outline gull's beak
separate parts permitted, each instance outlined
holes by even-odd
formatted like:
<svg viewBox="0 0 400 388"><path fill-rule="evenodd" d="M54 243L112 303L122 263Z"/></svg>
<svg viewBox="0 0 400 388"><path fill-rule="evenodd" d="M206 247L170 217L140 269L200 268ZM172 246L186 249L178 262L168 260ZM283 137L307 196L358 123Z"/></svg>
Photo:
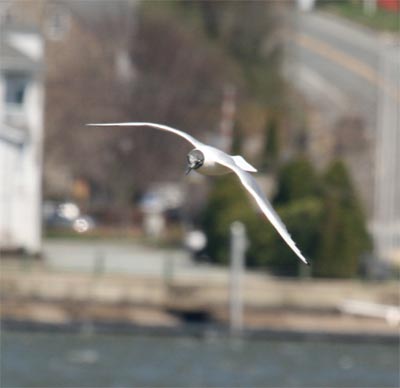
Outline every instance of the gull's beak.
<svg viewBox="0 0 400 388"><path fill-rule="evenodd" d="M186 170L185 175L188 175L191 171L193 168L192 166L188 165Z"/></svg>

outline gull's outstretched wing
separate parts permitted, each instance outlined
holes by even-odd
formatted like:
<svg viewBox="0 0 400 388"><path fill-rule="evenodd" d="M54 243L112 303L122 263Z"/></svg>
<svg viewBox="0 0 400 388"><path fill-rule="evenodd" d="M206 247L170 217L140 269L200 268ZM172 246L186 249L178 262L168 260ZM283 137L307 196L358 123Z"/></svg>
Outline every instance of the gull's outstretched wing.
<svg viewBox="0 0 400 388"><path fill-rule="evenodd" d="M190 135L184 132L174 128L164 125L154 123L146 122L124 122L120 123L97 123L85 124L91 126L129 126L127 127L136 126L146 126L151 127L165 131L173 133L185 139L192 144L196 148L202 145L202 143Z"/></svg>
<svg viewBox="0 0 400 388"><path fill-rule="evenodd" d="M232 170L239 178L241 182L246 189L253 197L264 214L274 227L283 239L296 254L305 264L309 264L305 257L302 254L291 237L282 221L260 188L255 180L252 176L235 165L234 161L231 160L229 156L221 153L217 158L218 163Z"/></svg>

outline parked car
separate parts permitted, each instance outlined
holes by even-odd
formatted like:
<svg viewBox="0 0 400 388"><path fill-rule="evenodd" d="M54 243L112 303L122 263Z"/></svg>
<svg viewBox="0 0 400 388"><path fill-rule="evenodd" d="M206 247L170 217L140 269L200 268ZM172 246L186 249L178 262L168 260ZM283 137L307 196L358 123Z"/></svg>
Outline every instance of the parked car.
<svg viewBox="0 0 400 388"><path fill-rule="evenodd" d="M49 230L54 229L72 230L78 233L85 233L95 228L96 224L94 218L88 215L82 214L78 206L72 202L63 202L45 201L43 205L43 223L45 228Z"/></svg>

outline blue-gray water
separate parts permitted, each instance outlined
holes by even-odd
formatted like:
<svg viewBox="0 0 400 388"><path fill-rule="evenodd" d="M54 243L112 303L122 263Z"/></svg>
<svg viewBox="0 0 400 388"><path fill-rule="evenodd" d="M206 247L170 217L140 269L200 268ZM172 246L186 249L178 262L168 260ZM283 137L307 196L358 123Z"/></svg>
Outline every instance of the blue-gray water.
<svg viewBox="0 0 400 388"><path fill-rule="evenodd" d="M115 335L92 335L27 333L3 331L1 349L1 387L157 387L161 386L178 387L293 387L399 387L399 348L395 345L330 343L326 342L302 342L255 340L237 342L213 337L208 339Z"/></svg>

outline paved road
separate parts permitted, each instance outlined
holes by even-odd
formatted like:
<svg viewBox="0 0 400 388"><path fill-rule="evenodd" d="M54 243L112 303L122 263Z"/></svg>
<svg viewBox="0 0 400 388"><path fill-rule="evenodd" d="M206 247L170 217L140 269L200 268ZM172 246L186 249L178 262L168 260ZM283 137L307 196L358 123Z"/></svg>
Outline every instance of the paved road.
<svg viewBox="0 0 400 388"><path fill-rule="evenodd" d="M350 109L361 114L367 121L367 128L373 133L377 123L377 114L379 94L379 88L383 86L383 79L381 73L382 54L388 45L389 40L386 35L376 33L363 28L354 27L353 25L334 16L317 13L298 13L294 16L296 26L293 49L293 57L299 69L300 82L307 83L318 80L321 84L321 92L328 93L338 109ZM398 80L398 74L390 74L393 86ZM392 91L393 97L399 102L399 98L395 96L396 91Z"/></svg>
<svg viewBox="0 0 400 388"><path fill-rule="evenodd" d="M181 249L166 249L147 246L137 243L112 240L82 240L60 239L48 239L44 241L43 252L46 265L51 269L69 271L112 273L124 273L162 277L177 275L192 276L203 275L213 277L227 277L227 269L205 264L199 264L193 261L188 251Z"/></svg>

